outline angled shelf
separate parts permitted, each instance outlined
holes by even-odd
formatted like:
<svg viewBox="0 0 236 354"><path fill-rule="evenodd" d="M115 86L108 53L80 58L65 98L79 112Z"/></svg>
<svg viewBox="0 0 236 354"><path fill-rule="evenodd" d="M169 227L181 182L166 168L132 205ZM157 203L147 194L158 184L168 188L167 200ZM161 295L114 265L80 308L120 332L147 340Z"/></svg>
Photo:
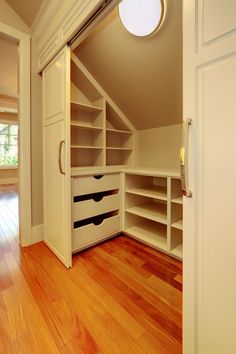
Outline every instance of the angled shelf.
<svg viewBox="0 0 236 354"><path fill-rule="evenodd" d="M115 134L119 134L117 135L122 134L130 134L130 135L134 133L128 130L120 130L112 128L106 128L106 132L108 133Z"/></svg>

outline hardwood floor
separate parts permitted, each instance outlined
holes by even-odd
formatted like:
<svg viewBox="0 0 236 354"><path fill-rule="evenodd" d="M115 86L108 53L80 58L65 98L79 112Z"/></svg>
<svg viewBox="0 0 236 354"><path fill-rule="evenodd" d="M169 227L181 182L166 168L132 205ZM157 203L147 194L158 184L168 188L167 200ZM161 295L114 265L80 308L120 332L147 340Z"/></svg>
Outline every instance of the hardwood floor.
<svg viewBox="0 0 236 354"><path fill-rule="evenodd" d="M8 353L39 354L46 353L121 354L181 354L181 338L182 316L181 312L182 292L182 263L124 236L118 237L73 257L73 267L68 271L43 243L38 244L22 249L18 245L17 188L12 186L0 186L0 353Z"/></svg>

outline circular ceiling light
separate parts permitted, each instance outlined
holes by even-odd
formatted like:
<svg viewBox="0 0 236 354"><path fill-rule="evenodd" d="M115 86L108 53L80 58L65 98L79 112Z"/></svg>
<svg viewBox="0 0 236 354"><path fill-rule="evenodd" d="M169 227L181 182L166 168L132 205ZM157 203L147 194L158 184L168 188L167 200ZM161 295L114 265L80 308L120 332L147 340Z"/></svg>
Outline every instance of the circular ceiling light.
<svg viewBox="0 0 236 354"><path fill-rule="evenodd" d="M122 23L127 30L127 31L136 36L142 37L147 36L151 34L157 30L161 25L163 20L164 14L164 8L162 0L123 0L119 5L119 15Z"/></svg>

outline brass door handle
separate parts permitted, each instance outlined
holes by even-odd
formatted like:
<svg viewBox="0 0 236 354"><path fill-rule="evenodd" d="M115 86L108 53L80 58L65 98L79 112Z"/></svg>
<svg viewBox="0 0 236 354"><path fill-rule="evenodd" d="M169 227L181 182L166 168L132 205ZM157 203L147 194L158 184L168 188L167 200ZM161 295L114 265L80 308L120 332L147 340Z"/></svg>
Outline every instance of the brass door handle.
<svg viewBox="0 0 236 354"><path fill-rule="evenodd" d="M189 131L189 127L192 123L192 119L191 118L187 118L186 120L185 118L182 124L182 138L180 152L180 165L181 181L182 191L184 196L188 197L192 197L192 192L189 188L189 184L188 171L189 170L188 163L188 149Z"/></svg>
<svg viewBox="0 0 236 354"><path fill-rule="evenodd" d="M61 159L62 145L65 144L65 140L61 140L63 141L60 141L59 146L59 152L58 161L59 169L60 173L64 175L66 174L63 170L62 168Z"/></svg>

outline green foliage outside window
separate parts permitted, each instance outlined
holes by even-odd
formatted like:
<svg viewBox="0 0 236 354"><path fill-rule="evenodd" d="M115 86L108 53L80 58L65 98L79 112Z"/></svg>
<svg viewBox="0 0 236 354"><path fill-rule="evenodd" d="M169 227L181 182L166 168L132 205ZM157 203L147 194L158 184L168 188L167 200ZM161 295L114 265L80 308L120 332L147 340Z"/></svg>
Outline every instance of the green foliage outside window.
<svg viewBox="0 0 236 354"><path fill-rule="evenodd" d="M0 167L3 166L14 166L18 164L18 126L14 124L0 124Z"/></svg>

